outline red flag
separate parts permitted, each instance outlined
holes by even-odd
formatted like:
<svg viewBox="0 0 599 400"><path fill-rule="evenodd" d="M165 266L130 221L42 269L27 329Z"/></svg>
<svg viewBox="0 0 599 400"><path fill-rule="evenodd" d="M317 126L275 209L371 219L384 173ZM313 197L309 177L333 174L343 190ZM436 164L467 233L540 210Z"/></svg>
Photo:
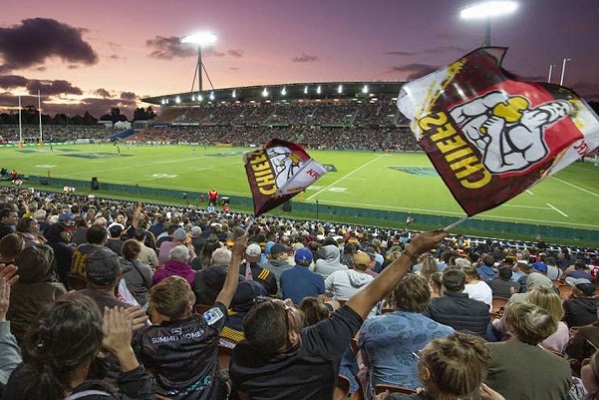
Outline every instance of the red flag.
<svg viewBox="0 0 599 400"><path fill-rule="evenodd" d="M327 172L326 168L311 158L300 145L276 139L273 139L258 149L243 154L248 179L254 202L254 212L256 216L260 215L290 199L298 193L304 190Z"/></svg>
<svg viewBox="0 0 599 400"><path fill-rule="evenodd" d="M398 97L398 109L411 120L411 128L420 144L460 205L470 216L495 207L512 198L549 175L553 174L599 146L599 119L586 102L570 89L550 84L523 82L500 67L506 48L481 48L467 55L443 69L403 86Z"/></svg>

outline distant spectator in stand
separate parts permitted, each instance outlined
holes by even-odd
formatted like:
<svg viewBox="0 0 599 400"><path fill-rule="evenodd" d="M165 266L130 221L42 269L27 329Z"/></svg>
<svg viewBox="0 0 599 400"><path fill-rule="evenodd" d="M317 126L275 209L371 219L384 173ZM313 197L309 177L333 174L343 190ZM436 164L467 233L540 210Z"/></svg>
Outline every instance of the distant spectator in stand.
<svg viewBox="0 0 599 400"><path fill-rule="evenodd" d="M410 274L405 276L395 288L392 297L396 311L367 319L361 329L358 344L362 350L363 360L368 370L369 392L373 394L376 384L392 384L415 389L421 386L418 377L418 359L413 355L424 348L431 340L447 336L454 332L453 328L438 323L422 315L430 303L430 292L427 281L421 276Z"/></svg>
<svg viewBox="0 0 599 400"><path fill-rule="evenodd" d="M205 242L201 253L198 258L201 260L200 265L193 269L199 270L205 268L210 265L212 253L217 249L222 246L218 239L215 235L210 234ZM193 260L193 264L196 264L197 260Z"/></svg>
<svg viewBox="0 0 599 400"><path fill-rule="evenodd" d="M306 248L301 248L296 251L294 256L295 266L283 272L281 276L281 291L283 299L291 299L294 304L300 304L305 297L317 297L325 293L325 289L324 280L322 276L314 272L310 271L309 266L311 265L313 257L311 251Z"/></svg>
<svg viewBox="0 0 599 400"><path fill-rule="evenodd" d="M493 297L498 297L507 298L511 297L513 293L518 293L521 285L517 282L511 280L512 274L513 274L510 268L502 266L498 270L498 276L499 277L487 282L492 291Z"/></svg>
<svg viewBox="0 0 599 400"><path fill-rule="evenodd" d="M148 231L149 231L157 238L164 232L165 228L164 226L165 220L164 216L160 215L156 218L156 223L149 227Z"/></svg>
<svg viewBox="0 0 599 400"><path fill-rule="evenodd" d="M101 247L105 247L105 245L108 240L108 232L105 227L98 225L92 225L87 231L87 240L85 243L81 244L74 250L71 266L71 273L78 275L81 277L85 277L86 271L86 267L89 254Z"/></svg>
<svg viewBox="0 0 599 400"><path fill-rule="evenodd" d="M228 270L228 266L232 258L232 252L224 246L215 250L212 254L212 258L210 263L202 269L196 272L193 289L196 299L196 304L209 305L213 305L225 282ZM243 281L244 277L241 274L237 277L239 282Z"/></svg>
<svg viewBox="0 0 599 400"><path fill-rule="evenodd" d="M492 301L493 295L492 290L489 285L485 282L479 279L480 277L478 274L476 269L470 266L469 266L462 269L466 276L466 283L465 287L464 292L468 294L469 298L481 301L485 303L489 306L489 310L493 309L492 308Z"/></svg>
<svg viewBox="0 0 599 400"><path fill-rule="evenodd" d="M202 249L204 244L204 239L202 236L202 229L198 226L193 226L190 231L191 235L191 244L193 245L195 253L198 255L201 254Z"/></svg>
<svg viewBox="0 0 599 400"><path fill-rule="evenodd" d="M259 262L261 258L261 249L258 243L252 243L247 246L245 253L245 261L240 266L240 274L247 280L252 280L262 284L268 296L275 296L279 291L279 287L274 273L260 266Z"/></svg>
<svg viewBox="0 0 599 400"><path fill-rule="evenodd" d="M267 263L264 264L263 267L271 272L275 276L278 288L280 293L280 279L281 275L284 271L292 268L293 267L288 261L288 257L289 248L286 247L278 243L271 247L271 253L270 258Z"/></svg>
<svg viewBox="0 0 599 400"><path fill-rule="evenodd" d="M568 283L573 287L571 297L563 302L563 305L565 313L564 320L569 327L578 327L588 325L597 321L597 307L599 303L596 294L596 286L586 279L580 279L568 280Z"/></svg>
<svg viewBox="0 0 599 400"><path fill-rule="evenodd" d="M422 256L419 260L420 264L419 274L427 281L429 280L431 275L436 272L440 272L437 262L431 254L427 253Z"/></svg>
<svg viewBox="0 0 599 400"><path fill-rule="evenodd" d="M466 281L466 276L464 272L458 269L447 269L443 274L442 280L444 291L443 296L432 300L428 308L423 314L441 324L449 326L456 330L469 332L482 337L487 337L487 330L490 320L489 307L486 303L476 300L470 299L467 293L463 293Z"/></svg>
<svg viewBox="0 0 599 400"><path fill-rule="evenodd" d="M553 282L543 274L535 272L532 268L528 269L529 274L524 276L527 279L520 279L520 282L524 282L524 291L520 288L520 293L516 293L512 295L509 299L508 303L516 302L520 301L524 301L527 292L535 288L540 287L546 287L554 289Z"/></svg>
<svg viewBox="0 0 599 400"><path fill-rule="evenodd" d="M17 225L17 232L22 236L25 241L25 246L28 247L35 245L43 245L46 243L46 239L40 235L40 226L37 220L32 217L28 217L20 219Z"/></svg>
<svg viewBox="0 0 599 400"><path fill-rule="evenodd" d="M150 266L141 262L138 258L141 251L141 246L139 242L133 239L129 239L123 243L122 250L122 257L119 259L122 272L121 278L125 280L127 287L137 301L139 305L144 306L147 302L146 297L147 293L152 285L152 276L153 272Z"/></svg>
<svg viewBox="0 0 599 400"><path fill-rule="evenodd" d="M16 231L16 227L18 220L18 213L12 208L6 208L0 210L0 239L7 235Z"/></svg>
<svg viewBox="0 0 599 400"><path fill-rule="evenodd" d="M595 400L599 399L599 359L598 352L595 352L590 358L589 363L582 367L580 375L582 380L583 385L587 392L587 394L584 400Z"/></svg>
<svg viewBox="0 0 599 400"><path fill-rule="evenodd" d="M189 257L187 261L188 265L196 256L193 250L193 247L190 240L187 236L187 234L184 229L180 228L175 230L172 236L172 240L163 242L160 246L159 253L159 260L161 265L165 264L169 259L170 255L170 251L175 247L180 246L185 246L188 250Z"/></svg>
<svg viewBox="0 0 599 400"><path fill-rule="evenodd" d="M108 228L109 236L108 240L105 245L121 257L122 254L121 250L124 242L120 239L124 229L124 226L118 223L114 223Z"/></svg>
<svg viewBox="0 0 599 400"><path fill-rule="evenodd" d="M563 272L556 265L556 261L554 257L550 256L546 258L547 274L546 274L549 279L554 280L560 280L562 277Z"/></svg>
<svg viewBox="0 0 599 400"><path fill-rule="evenodd" d="M146 230L142 228L136 228L134 231L134 238L140 245L141 249L138 257L141 262L145 264L149 265L153 268L157 268L160 264L159 260L156 254L155 250L145 245L144 243L146 236Z"/></svg>
<svg viewBox="0 0 599 400"><path fill-rule="evenodd" d="M586 279L590 282L592 282L592 277L590 273L587 268L587 266L584 260L579 258L575 261L574 265L574 269L566 273L566 283L570 279Z"/></svg>
<svg viewBox="0 0 599 400"><path fill-rule="evenodd" d="M359 291L362 290L375 279L370 275L365 272L370 264L370 256L363 252L359 252L354 257L354 270L339 270L335 271L326 278L324 283L327 294L337 300L347 300Z"/></svg>
<svg viewBox="0 0 599 400"><path fill-rule="evenodd" d="M506 322L511 339L501 342L488 344L492 356L488 368L487 385L508 399L529 399L562 400L567 398L571 382L570 366L566 360L545 350L538 345L557 330L558 322L549 312L538 306L525 302L517 302L508 306L506 312Z"/></svg>
<svg viewBox="0 0 599 400"><path fill-rule="evenodd" d="M217 204L218 196L218 191L214 188L208 193L209 205L214 206L218 205Z"/></svg>
<svg viewBox="0 0 599 400"><path fill-rule="evenodd" d="M428 282L429 283L429 287L431 290L431 298L437 298L442 296L443 292L442 280L443 274L442 272L436 272L431 275L431 276Z"/></svg>
<svg viewBox="0 0 599 400"><path fill-rule="evenodd" d="M25 336L41 309L52 303L66 291L62 283L57 282L54 270L55 264L53 250L48 246L33 245L24 249L15 258L14 262L18 267L19 280L11 286L10 299L10 306L8 310L8 318L11 322L11 330L19 342L23 343Z"/></svg>
<svg viewBox="0 0 599 400"><path fill-rule="evenodd" d="M314 272L318 273L324 277L325 279L334 272L340 270L346 270L349 268L345 265L340 263L340 253L339 249L337 245L328 245L324 247L324 259L316 260L315 265Z"/></svg>
<svg viewBox="0 0 599 400"><path fill-rule="evenodd" d="M74 218L74 223L75 229L72 235L71 241L77 245L80 245L87 242L87 232L88 228L93 223L88 224L87 220L82 217Z"/></svg>
<svg viewBox="0 0 599 400"><path fill-rule="evenodd" d="M187 262L189 259L189 249L183 245L179 245L170 250L170 252L168 261L154 272L153 279L153 285L157 284L164 279L170 276L175 275L185 278L191 287L194 283L194 279L196 273Z"/></svg>
<svg viewBox="0 0 599 400"><path fill-rule="evenodd" d="M477 272L483 281L487 281L497 278L497 273L494 268L495 259L493 255L485 255L482 259L481 265L477 268Z"/></svg>
<svg viewBox="0 0 599 400"><path fill-rule="evenodd" d="M563 271L565 271L572 263L569 252L567 250L565 251L561 251L558 253L557 260L557 266Z"/></svg>
<svg viewBox="0 0 599 400"><path fill-rule="evenodd" d="M47 240L47 244L53 249L56 262L56 270L59 277L60 281L64 283L66 274L70 272L74 247L70 245L70 241L72 232L72 228L64 226L58 223L50 225L45 234Z"/></svg>

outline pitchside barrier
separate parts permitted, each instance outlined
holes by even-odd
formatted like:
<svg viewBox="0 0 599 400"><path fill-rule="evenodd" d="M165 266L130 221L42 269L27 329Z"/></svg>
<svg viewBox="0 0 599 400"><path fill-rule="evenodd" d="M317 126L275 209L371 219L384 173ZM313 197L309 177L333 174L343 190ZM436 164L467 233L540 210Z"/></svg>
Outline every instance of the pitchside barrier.
<svg viewBox="0 0 599 400"><path fill-rule="evenodd" d="M317 215L319 220L339 220L360 218L369 220L392 221L397 221L397 229L403 229L408 215L412 216L415 223L432 227L445 227L458 220L457 216L452 217L435 215L421 214L350 207L345 207L311 203L299 202L296 196L293 200L293 212L300 214L307 214L313 217ZM515 223L477 219L470 219L460 225L460 229L476 231L497 232L507 237L511 235L528 236L532 240L539 235L547 239L566 239L570 242L596 242L599 236L597 231L560 227ZM112 192L127 195L138 195L142 197L152 196L168 199L185 199L192 203L202 205L199 201L202 196L205 200L204 205L208 207L207 192L195 192L136 186L109 183L102 181L100 185L103 192ZM90 181L44 177L31 175L29 179L29 184L49 185L57 187L72 186L78 190L75 194L85 194L90 187ZM232 210L241 207L248 209L253 209L253 203L251 197L246 197L226 195L229 199Z"/></svg>

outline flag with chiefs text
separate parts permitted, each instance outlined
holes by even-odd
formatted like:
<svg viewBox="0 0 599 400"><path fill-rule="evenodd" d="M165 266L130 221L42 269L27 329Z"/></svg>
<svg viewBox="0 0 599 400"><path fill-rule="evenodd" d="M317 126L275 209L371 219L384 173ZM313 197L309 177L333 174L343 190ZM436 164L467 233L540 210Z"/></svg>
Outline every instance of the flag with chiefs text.
<svg viewBox="0 0 599 400"><path fill-rule="evenodd" d="M282 204L312 184L327 172L326 168L311 158L301 146L293 143L277 139L273 139L258 149L244 153L243 157L247 175L254 202L254 214L258 216Z"/></svg>
<svg viewBox="0 0 599 400"><path fill-rule="evenodd" d="M470 216L498 206L589 153L599 146L599 118L584 100L570 89L556 85L523 81L500 66L507 49L490 47L478 49L440 70L402 86L398 99L398 108L410 121L410 127L417 140L464 211Z"/></svg>

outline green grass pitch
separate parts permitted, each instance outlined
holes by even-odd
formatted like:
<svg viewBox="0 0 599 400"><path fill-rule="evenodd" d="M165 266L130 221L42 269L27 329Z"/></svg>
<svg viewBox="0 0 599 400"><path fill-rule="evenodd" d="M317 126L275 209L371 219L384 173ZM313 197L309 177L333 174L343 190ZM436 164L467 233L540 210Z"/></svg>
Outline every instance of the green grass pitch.
<svg viewBox="0 0 599 400"><path fill-rule="evenodd" d="M242 162L242 148L177 145L152 146L142 145L127 147L121 144L121 157L117 153L117 147L111 144L75 145L54 145L53 152L47 144L42 147L0 148L0 167L15 168L22 174L61 177L88 181L95 176L102 182L205 192L215 186L222 195L251 196ZM316 160L333 168L309 189L304 196L307 203L319 200L320 204L347 206L460 217L465 215L423 153L388 153L340 151L313 151L309 154ZM586 163L575 163L555 176L551 177L499 207L474 217L489 220L599 230L599 171L599 167Z"/></svg>

